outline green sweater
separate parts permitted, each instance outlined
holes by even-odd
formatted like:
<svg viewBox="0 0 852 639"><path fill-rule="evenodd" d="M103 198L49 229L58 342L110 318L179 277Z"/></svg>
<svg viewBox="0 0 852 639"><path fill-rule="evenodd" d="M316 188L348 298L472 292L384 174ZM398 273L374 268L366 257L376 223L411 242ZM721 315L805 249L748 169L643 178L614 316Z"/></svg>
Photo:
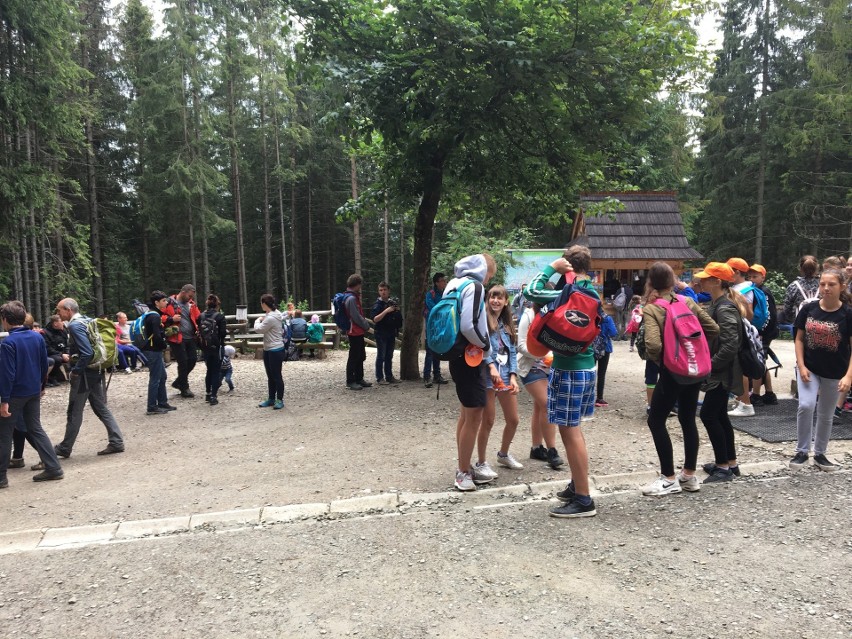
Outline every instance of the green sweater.
<svg viewBox="0 0 852 639"><path fill-rule="evenodd" d="M557 299L561 294L561 290L547 289L546 284L556 272L552 267L548 265L532 279L523 293L526 298L540 305L544 306ZM560 370L590 370L595 368L594 354L591 348L587 348L584 352L574 355L561 355L554 353L553 368ZM594 294L599 299L598 295L589 279L576 280L575 285Z"/></svg>

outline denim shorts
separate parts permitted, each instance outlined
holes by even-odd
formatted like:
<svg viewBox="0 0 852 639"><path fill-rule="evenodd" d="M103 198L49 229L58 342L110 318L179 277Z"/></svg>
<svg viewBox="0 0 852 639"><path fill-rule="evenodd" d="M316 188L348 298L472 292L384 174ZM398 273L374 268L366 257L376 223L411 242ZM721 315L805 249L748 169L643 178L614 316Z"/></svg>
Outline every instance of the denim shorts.
<svg viewBox="0 0 852 639"><path fill-rule="evenodd" d="M645 385L649 388L654 388L657 384L660 372L659 366L654 362L650 360L646 360L645 371Z"/></svg>
<svg viewBox="0 0 852 639"><path fill-rule="evenodd" d="M522 383L526 386L526 385L543 380L547 380L550 375L539 368L533 367L526 376L520 378Z"/></svg>
<svg viewBox="0 0 852 639"><path fill-rule="evenodd" d="M510 375L508 366L497 366L500 373L501 378L505 387L510 385ZM490 366L485 366L486 376L486 390L493 390L493 384L490 372Z"/></svg>

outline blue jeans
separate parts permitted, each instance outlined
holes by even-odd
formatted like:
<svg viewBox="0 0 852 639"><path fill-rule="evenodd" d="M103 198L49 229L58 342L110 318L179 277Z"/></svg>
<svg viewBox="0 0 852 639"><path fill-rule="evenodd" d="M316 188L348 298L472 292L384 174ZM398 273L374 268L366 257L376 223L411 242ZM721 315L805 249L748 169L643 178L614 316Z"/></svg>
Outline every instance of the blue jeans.
<svg viewBox="0 0 852 639"><path fill-rule="evenodd" d="M158 405L162 406L168 404L168 400L166 386L167 373L165 368L163 351L146 351L147 357L149 373L147 408L149 410L155 409Z"/></svg>
<svg viewBox="0 0 852 639"><path fill-rule="evenodd" d="M221 370L220 381L220 387L222 382L227 383L229 389L233 389L234 386L232 381L233 367L229 367L231 368Z"/></svg>
<svg viewBox="0 0 852 639"><path fill-rule="evenodd" d="M222 382L222 349L218 347L204 350L204 358L207 369L205 379L205 394L216 397Z"/></svg>
<svg viewBox="0 0 852 639"><path fill-rule="evenodd" d="M143 354L136 346L131 345L117 344L119 364L121 369L132 368L136 368L137 364L137 359L142 361L143 365L147 365L146 357Z"/></svg>
<svg viewBox="0 0 852 639"><path fill-rule="evenodd" d="M433 355L427 344L425 351L425 357L423 373L424 379L431 377L441 377L440 365L441 361Z"/></svg>
<svg viewBox="0 0 852 639"><path fill-rule="evenodd" d="M395 335L376 333L375 338L377 350L376 361L376 377L377 381L384 379L390 380L393 378L392 367L395 345Z"/></svg>
<svg viewBox="0 0 852 639"><path fill-rule="evenodd" d="M282 348L283 349L271 351L263 350L263 359L268 385L268 399L277 400L283 400L284 396L284 382L282 374L282 369L286 350Z"/></svg>

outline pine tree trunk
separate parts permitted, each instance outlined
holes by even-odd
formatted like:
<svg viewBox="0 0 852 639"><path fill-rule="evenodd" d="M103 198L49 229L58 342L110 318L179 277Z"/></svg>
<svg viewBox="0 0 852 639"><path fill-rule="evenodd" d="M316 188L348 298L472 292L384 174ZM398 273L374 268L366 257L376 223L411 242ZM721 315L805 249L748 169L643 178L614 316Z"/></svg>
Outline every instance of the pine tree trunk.
<svg viewBox="0 0 852 639"><path fill-rule="evenodd" d="M389 283L390 279L389 270L389 230L388 226L389 220L388 201L386 194L385 199L385 204L383 214L384 240L384 280Z"/></svg>
<svg viewBox="0 0 852 639"><path fill-rule="evenodd" d="M298 299L299 285L299 276L301 271L298 260L300 251L296 239L296 182L294 178L291 184L290 201L290 220L291 246L293 270L293 276L292 299ZM291 169L293 176L295 176L296 162L295 150L293 150L291 157Z"/></svg>
<svg viewBox="0 0 852 639"><path fill-rule="evenodd" d="M290 299L290 290L288 268L286 234L284 210L283 195L283 179L281 175L280 140L279 121L278 123L277 111L273 111L274 115L273 119L275 135L275 150L276 164L278 209L280 228L282 259L282 275L284 283L284 299Z"/></svg>
<svg viewBox="0 0 852 639"><path fill-rule="evenodd" d="M32 290L32 296L29 302L29 309L37 321L43 320L41 315L42 309L42 299L41 268L39 256L39 239L41 235L41 226L36 224L35 208L31 206L28 211L30 231L30 247L32 258L32 275L33 279ZM28 128L26 135L26 153L28 162L34 164L36 161L34 132Z"/></svg>
<svg viewBox="0 0 852 639"><path fill-rule="evenodd" d="M359 221L357 218L353 224L354 263L354 272L362 275L360 226ZM353 201L358 199L358 186L356 160L354 155L350 156L351 170L351 192Z"/></svg>
<svg viewBox="0 0 852 639"><path fill-rule="evenodd" d="M233 78L229 78L227 83L228 91L228 112L230 131L230 138L229 143L230 151L234 214L236 227L239 298L238 304L247 305L247 286L241 202L240 179L236 132L236 110Z"/></svg>
<svg viewBox="0 0 852 639"><path fill-rule="evenodd" d="M415 222L414 237L414 257L413 289L405 313L406 323L400 356L401 378L407 380L416 380L420 378L419 357L420 338L423 323L422 304L419 294L425 294L429 286L429 274L431 267L432 241L432 232L442 191L443 169L443 157L436 156L432 159L429 172L425 175L423 193Z"/></svg>
<svg viewBox="0 0 852 639"><path fill-rule="evenodd" d="M310 170L307 177L307 207L308 257L308 296L309 304L313 309L314 303L314 286L313 263L313 226L312 219L313 215L312 204L312 186ZM311 163L309 158L309 167Z"/></svg>
<svg viewBox="0 0 852 639"><path fill-rule="evenodd" d="M32 297L31 278L31 261L30 261L27 225L26 222L22 226L22 232L19 237L19 242L22 266L21 270L23 277L23 298L19 300L29 309Z"/></svg>
<svg viewBox="0 0 852 639"><path fill-rule="evenodd" d="M406 308L405 266L405 216L403 215L400 222L400 284L401 304L402 308Z"/></svg>
<svg viewBox="0 0 852 639"><path fill-rule="evenodd" d="M756 217L755 260L758 264L763 261L762 257L764 226L765 189L765 182L767 159L766 155L767 143L766 139L767 133L766 105L769 82L769 34L770 0L765 0L762 30L762 87L759 111L759 130L760 142L758 175Z"/></svg>

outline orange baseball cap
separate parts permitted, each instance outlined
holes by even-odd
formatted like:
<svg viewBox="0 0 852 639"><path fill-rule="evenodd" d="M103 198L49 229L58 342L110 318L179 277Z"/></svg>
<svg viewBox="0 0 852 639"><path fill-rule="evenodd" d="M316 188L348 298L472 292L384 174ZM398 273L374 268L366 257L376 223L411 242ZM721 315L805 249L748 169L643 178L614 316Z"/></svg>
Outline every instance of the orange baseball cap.
<svg viewBox="0 0 852 639"><path fill-rule="evenodd" d="M750 268L748 264L744 259L737 257L733 257L728 259L726 263L729 266L734 270L744 273L747 273Z"/></svg>
<svg viewBox="0 0 852 639"><path fill-rule="evenodd" d="M465 349L465 360L467 365L471 367L477 367L483 362L483 349L479 347L469 344Z"/></svg>
<svg viewBox="0 0 852 639"><path fill-rule="evenodd" d="M759 273L765 278L766 276L766 271L765 267L759 264L754 264L749 267L749 271L753 271Z"/></svg>
<svg viewBox="0 0 852 639"><path fill-rule="evenodd" d="M705 278L714 277L727 282L733 282L734 278L733 268L728 263L711 262L706 265L702 271L695 273L693 277L701 279Z"/></svg>

